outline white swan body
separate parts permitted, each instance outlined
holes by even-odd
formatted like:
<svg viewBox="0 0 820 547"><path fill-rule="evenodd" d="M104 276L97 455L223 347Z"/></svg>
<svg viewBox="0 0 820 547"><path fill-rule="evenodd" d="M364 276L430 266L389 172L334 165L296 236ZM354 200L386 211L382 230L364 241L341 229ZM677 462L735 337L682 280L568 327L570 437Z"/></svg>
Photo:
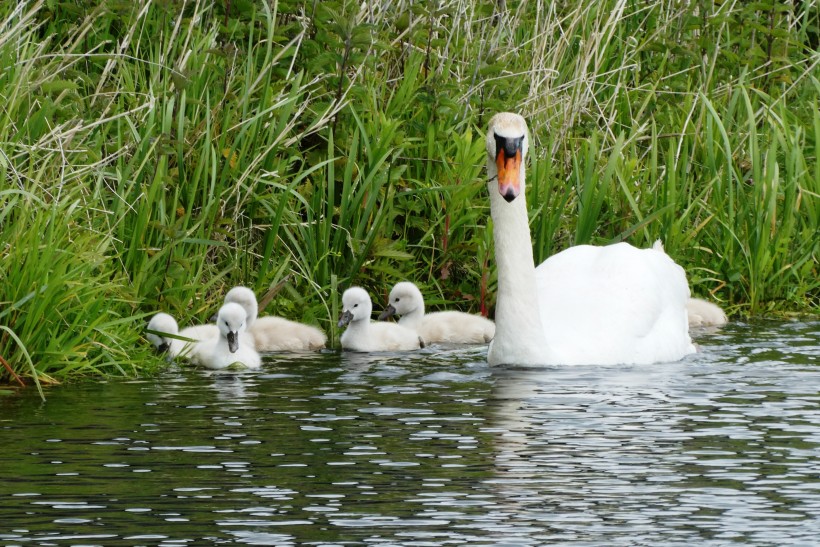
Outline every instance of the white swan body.
<svg viewBox="0 0 820 547"><path fill-rule="evenodd" d="M215 324L205 324L192 326L179 331L178 325L175 319L167 313L160 312L153 316L147 327L150 330L191 339L201 342L210 339L216 339L219 335L219 330ZM161 336L151 333L146 333L146 337L160 353L167 351L170 359L178 357L195 360L197 357L200 344L169 337Z"/></svg>
<svg viewBox="0 0 820 547"><path fill-rule="evenodd" d="M260 368L262 359L253 347L253 339L245 332L247 315L243 307L236 303L229 303L222 306L218 312L216 325L219 331L219 337L205 341L199 344L195 361L200 365L212 369L223 369L237 363L249 368Z"/></svg>
<svg viewBox="0 0 820 547"><path fill-rule="evenodd" d="M261 352L282 351L294 351L317 350L325 347L327 339L326 335L316 327L275 316L268 316L258 317L258 305L256 297L252 290L246 287L238 286L233 288L226 294L225 303L234 302L240 304L247 312L247 332L253 337L256 350Z"/></svg>
<svg viewBox="0 0 820 547"><path fill-rule="evenodd" d="M405 351L419 349L422 345L418 334L414 331L394 323L371 322L372 302L367 292L359 287L351 287L344 292L342 298L343 312L338 324L339 327L348 326L340 338L343 349L362 352Z"/></svg>
<svg viewBox="0 0 820 547"><path fill-rule="evenodd" d="M487 136L489 188L498 274L498 289L495 319L496 332L487 354L490 365L509 364L530 366L592 364L644 364L678 360L696 350L689 337L686 307L689 291L685 273L658 245L650 249L639 249L625 243L601 247L583 245L570 248L551 257L535 269L533 258L525 194L524 160L528 147L527 127L523 117L502 112L491 119Z"/></svg>
<svg viewBox="0 0 820 547"><path fill-rule="evenodd" d="M691 298L687 301L688 321L690 327L715 327L725 325L728 321L725 311L715 304L698 298Z"/></svg>
<svg viewBox="0 0 820 547"><path fill-rule="evenodd" d="M484 317L459 311L445 311L426 313L423 296L417 286L410 282L401 282L396 284L390 292L388 306L378 319L382 320L394 314L401 316L397 324L413 330L427 343L485 344L491 341L495 332L495 323Z"/></svg>

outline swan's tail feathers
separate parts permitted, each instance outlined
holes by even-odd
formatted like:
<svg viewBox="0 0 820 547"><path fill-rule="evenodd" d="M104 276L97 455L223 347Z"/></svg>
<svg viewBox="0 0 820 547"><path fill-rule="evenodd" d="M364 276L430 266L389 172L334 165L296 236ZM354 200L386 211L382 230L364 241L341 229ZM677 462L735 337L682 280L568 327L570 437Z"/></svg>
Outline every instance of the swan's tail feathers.
<svg viewBox="0 0 820 547"><path fill-rule="evenodd" d="M665 252L664 247L662 241L659 239L654 242L654 243L652 247L653 249L661 252Z"/></svg>

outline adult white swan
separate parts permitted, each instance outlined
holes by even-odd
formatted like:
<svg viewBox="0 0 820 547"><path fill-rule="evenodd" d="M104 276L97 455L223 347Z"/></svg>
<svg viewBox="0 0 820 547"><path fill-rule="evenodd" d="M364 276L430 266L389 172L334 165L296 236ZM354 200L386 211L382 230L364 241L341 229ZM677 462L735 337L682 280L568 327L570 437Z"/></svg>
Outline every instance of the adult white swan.
<svg viewBox="0 0 820 547"><path fill-rule="evenodd" d="M684 270L659 248L639 249L625 243L601 247L583 245L572 247L551 257L535 269L526 207L524 160L528 150L528 129L524 118L514 113L500 113L491 119L486 139L490 199L498 277L495 336L487 353L490 365L511 364L515 365L642 364L677 360L695 351L688 332L686 304L690 294Z"/></svg>

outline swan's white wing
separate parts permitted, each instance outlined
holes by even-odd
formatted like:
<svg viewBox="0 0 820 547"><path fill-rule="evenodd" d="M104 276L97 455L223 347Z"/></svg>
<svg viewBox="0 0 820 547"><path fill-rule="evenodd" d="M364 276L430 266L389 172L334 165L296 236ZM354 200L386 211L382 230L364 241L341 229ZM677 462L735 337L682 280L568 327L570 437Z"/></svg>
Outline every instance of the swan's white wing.
<svg viewBox="0 0 820 547"><path fill-rule="evenodd" d="M624 242L604 247L584 246L572 247L551 257L536 268L536 278L541 317L548 343L560 361L569 364L596 363L602 364L647 363L679 359L681 355L693 351L688 334L685 306L689 291L684 271L662 251L655 249L638 249Z"/></svg>

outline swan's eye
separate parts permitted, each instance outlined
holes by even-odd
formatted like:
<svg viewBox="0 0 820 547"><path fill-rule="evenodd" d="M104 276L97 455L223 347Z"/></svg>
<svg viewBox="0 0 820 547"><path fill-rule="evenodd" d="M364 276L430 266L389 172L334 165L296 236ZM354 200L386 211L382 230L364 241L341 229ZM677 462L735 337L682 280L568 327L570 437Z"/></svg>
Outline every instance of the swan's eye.
<svg viewBox="0 0 820 547"><path fill-rule="evenodd" d="M354 308L358 307L358 304L354 304L353 306Z"/></svg>
<svg viewBox="0 0 820 547"><path fill-rule="evenodd" d="M400 300L400 298L396 297L394 301L397 302L401 301Z"/></svg>

